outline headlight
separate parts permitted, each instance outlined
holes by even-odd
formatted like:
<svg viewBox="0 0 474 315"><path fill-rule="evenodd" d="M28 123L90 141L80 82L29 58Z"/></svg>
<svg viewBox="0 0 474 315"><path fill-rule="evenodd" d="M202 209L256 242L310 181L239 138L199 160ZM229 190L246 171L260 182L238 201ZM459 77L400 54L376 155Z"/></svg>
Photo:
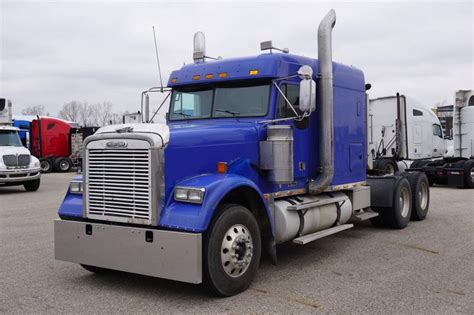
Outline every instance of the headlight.
<svg viewBox="0 0 474 315"><path fill-rule="evenodd" d="M193 203L201 204L202 203L204 198L205 190L204 188L179 187L176 187L174 193L174 197L176 201L188 202Z"/></svg>
<svg viewBox="0 0 474 315"><path fill-rule="evenodd" d="M83 183L78 181L72 181L70 184L70 192L73 194L82 194L83 190Z"/></svg>

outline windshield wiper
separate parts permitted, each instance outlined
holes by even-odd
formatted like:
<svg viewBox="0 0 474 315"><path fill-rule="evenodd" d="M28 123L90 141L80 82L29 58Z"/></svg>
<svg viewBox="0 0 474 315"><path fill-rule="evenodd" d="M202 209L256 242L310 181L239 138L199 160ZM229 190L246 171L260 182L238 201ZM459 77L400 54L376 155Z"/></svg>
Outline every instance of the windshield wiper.
<svg viewBox="0 0 474 315"><path fill-rule="evenodd" d="M229 110L215 109L216 112L219 112L231 114L234 117L238 116L241 114L238 112L231 111Z"/></svg>
<svg viewBox="0 0 474 315"><path fill-rule="evenodd" d="M187 114L181 111L177 112L173 112L173 114L177 114L181 115L186 118L188 118L192 116L189 114Z"/></svg>

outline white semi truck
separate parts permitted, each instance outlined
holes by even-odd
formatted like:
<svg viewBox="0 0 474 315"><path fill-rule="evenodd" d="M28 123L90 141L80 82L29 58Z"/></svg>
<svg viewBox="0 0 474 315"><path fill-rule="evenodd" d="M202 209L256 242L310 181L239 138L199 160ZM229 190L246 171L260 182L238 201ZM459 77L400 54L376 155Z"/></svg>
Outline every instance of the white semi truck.
<svg viewBox="0 0 474 315"><path fill-rule="evenodd" d="M40 186L40 163L38 159L30 154L29 150L23 146L18 133L20 129L12 126L12 106L10 101L4 98L0 98L0 187L7 186L23 185L27 191L36 191Z"/></svg>
<svg viewBox="0 0 474 315"><path fill-rule="evenodd" d="M448 142L444 134L441 122L434 112L414 99L399 94L370 100L368 107L368 157L373 160L373 170L390 174L407 169L425 172L431 184L449 185L457 187L474 188L474 97L471 91L457 91L456 96L456 102L454 106L453 125L454 150L448 151Z"/></svg>

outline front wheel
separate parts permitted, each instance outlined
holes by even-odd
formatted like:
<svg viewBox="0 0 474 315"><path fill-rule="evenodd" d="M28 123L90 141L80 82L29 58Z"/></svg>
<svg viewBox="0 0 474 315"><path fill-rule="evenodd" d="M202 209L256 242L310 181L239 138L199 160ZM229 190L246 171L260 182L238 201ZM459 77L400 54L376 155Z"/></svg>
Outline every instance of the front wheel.
<svg viewBox="0 0 474 315"><path fill-rule="evenodd" d="M37 191L39 189L40 185L40 179L38 178L39 179L28 181L29 182L24 182L24 184L23 184L26 191L32 192L33 191Z"/></svg>
<svg viewBox="0 0 474 315"><path fill-rule="evenodd" d="M259 227L254 215L246 208L242 206L233 204L228 204L221 207L218 211L217 217L213 221L206 236L206 240L204 250L204 262L203 267L206 278L206 282L212 291L223 296L231 296L244 291L248 288L255 277L259 265L261 253L261 239Z"/></svg>

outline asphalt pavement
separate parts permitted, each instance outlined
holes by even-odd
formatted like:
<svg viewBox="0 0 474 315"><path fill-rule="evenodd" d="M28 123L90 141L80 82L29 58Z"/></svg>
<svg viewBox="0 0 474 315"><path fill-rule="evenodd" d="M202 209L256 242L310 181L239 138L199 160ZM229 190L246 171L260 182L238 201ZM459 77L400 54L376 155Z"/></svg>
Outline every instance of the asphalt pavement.
<svg viewBox="0 0 474 315"><path fill-rule="evenodd" d="M432 314L474 313L474 190L435 187L431 189L430 213L425 221L412 223L404 230L381 229L365 224L304 246L289 244L278 247L279 265L273 266L267 257L263 259L257 277L250 289L239 295L228 298L218 298L208 294L203 287L137 275L115 272L101 276L90 273L75 264L54 260L53 245L53 221L57 216L57 209L63 198L73 174L43 174L41 188L36 192L25 192L23 187L0 187L0 313L114 313L118 312L137 313L181 312L206 313L253 313L262 312L295 313L317 312L324 313L402 313Z"/></svg>

